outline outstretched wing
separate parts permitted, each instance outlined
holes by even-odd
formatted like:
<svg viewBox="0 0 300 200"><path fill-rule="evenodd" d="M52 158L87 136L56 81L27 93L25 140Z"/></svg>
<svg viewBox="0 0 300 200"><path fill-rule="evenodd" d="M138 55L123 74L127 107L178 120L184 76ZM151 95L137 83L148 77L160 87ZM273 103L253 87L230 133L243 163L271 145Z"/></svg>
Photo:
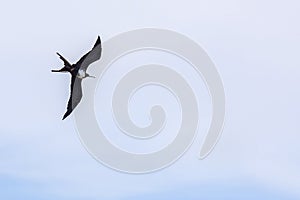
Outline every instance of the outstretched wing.
<svg viewBox="0 0 300 200"><path fill-rule="evenodd" d="M80 66L80 69L86 71L89 65L94 62L100 59L102 50L101 41L100 37L98 36L97 40L94 46L91 51L90 51L80 58L80 60L75 64L78 66Z"/></svg>
<svg viewBox="0 0 300 200"><path fill-rule="evenodd" d="M71 114L73 110L74 110L81 100L82 96L82 89L81 85L82 79L75 77L77 76L72 76L71 85L70 97L68 102L67 109L66 113L64 115L62 120L63 120Z"/></svg>

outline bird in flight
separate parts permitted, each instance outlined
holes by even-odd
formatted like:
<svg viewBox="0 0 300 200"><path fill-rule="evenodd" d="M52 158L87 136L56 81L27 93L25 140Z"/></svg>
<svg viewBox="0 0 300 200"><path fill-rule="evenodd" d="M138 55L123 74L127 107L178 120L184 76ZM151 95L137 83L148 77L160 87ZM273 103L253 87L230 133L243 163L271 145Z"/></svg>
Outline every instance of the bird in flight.
<svg viewBox="0 0 300 200"><path fill-rule="evenodd" d="M102 50L100 37L98 36L96 43L95 43L93 48L87 53L79 59L79 61L75 64L70 64L63 56L58 53L57 54L64 64L63 68L62 68L58 70L50 70L53 72L69 72L71 75L70 96L67 107L67 110L62 119L63 120L70 115L82 99L82 88L81 84L83 79L89 77L95 78L96 77L90 75L86 72L89 65L94 62L100 59Z"/></svg>

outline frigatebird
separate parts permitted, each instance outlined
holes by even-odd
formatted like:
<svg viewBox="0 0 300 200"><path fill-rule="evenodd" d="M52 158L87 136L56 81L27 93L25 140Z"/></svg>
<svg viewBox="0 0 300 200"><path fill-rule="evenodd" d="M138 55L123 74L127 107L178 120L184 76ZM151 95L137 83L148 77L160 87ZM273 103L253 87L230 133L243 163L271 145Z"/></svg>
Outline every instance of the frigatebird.
<svg viewBox="0 0 300 200"><path fill-rule="evenodd" d="M63 68L62 68L58 70L50 70L53 72L69 72L71 75L70 95L67 107L67 110L62 119L63 120L70 115L82 99L82 88L81 84L83 79L89 77L95 78L96 77L90 75L86 72L89 65L94 62L100 59L102 50L100 37L98 36L96 43L95 43L93 48L87 53L79 59L79 61L75 64L70 64L62 55L57 52L57 54L64 64Z"/></svg>

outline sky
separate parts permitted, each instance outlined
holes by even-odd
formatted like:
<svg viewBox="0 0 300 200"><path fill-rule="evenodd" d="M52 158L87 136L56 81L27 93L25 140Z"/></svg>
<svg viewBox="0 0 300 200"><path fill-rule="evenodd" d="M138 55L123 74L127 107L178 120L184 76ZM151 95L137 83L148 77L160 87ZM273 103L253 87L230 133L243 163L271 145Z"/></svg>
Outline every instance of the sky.
<svg viewBox="0 0 300 200"><path fill-rule="evenodd" d="M299 154L300 138L299 108L300 94L298 87L300 83L300 62L298 54L300 52L299 1L294 0L280 1L237 0L187 1L168 0L162 1L113 0L109 1L28 1L4 1L0 8L0 22L1 26L0 49L1 72L0 87L2 94L0 102L0 199L7 199L151 199L291 199L300 199L300 158ZM184 35L196 42L205 50L216 66L222 79L226 96L226 118L222 135L212 153L202 161L197 158L210 118L209 97L201 78L190 76L188 81L195 90L200 109L199 116L200 125L194 142L187 152L177 161L167 168L151 173L136 175L115 171L96 161L84 148L77 133L74 116L62 121L69 93L69 76L62 74L52 74L50 69L57 69L63 65L54 52L60 52L71 62L76 62L94 43L98 34L105 41L123 32L148 27L172 30ZM99 86L96 96L98 102L109 95L110 87L118 74L117 69L126 63L126 67L132 67L131 62L148 62L158 54L145 52L121 60L110 69ZM121 147L134 151L150 151L163 145L162 141L166 141L174 136L172 131L178 119L169 114L168 123L164 132L167 136L146 145L134 145L119 134L107 132L107 137ZM149 98L141 96L154 92L155 88L149 88L136 95L137 106L131 106L133 120L142 125L148 123L147 112L143 114L136 108L147 109L141 104ZM166 92L165 96L154 95L167 105L166 112L177 108L175 99ZM174 58L162 58L161 62L171 63L179 72L182 68L181 63ZM109 122L110 111L104 111L108 123L102 124L106 130L115 130L115 125ZM186 76L193 72L189 67L181 73ZM94 107L101 114L102 103ZM100 122L102 114L97 117Z"/></svg>

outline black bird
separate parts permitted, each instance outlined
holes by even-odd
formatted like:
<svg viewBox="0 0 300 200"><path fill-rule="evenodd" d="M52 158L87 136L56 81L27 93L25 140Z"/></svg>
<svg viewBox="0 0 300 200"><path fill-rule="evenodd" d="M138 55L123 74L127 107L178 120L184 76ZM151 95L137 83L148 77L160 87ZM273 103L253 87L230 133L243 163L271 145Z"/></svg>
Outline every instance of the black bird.
<svg viewBox="0 0 300 200"><path fill-rule="evenodd" d="M100 37L98 36L97 40L94 46L90 51L80 58L80 60L75 64L70 64L63 56L58 53L57 54L59 57L64 63L64 67L59 70L52 70L52 72L68 72L70 73L72 77L71 76L70 96L67 107L67 110L62 119L63 120L70 115L75 108L79 103L81 101L82 95L82 90L81 83L84 78L90 77L95 78L95 77L89 75L86 71L89 65L94 62L100 59L102 50Z"/></svg>

